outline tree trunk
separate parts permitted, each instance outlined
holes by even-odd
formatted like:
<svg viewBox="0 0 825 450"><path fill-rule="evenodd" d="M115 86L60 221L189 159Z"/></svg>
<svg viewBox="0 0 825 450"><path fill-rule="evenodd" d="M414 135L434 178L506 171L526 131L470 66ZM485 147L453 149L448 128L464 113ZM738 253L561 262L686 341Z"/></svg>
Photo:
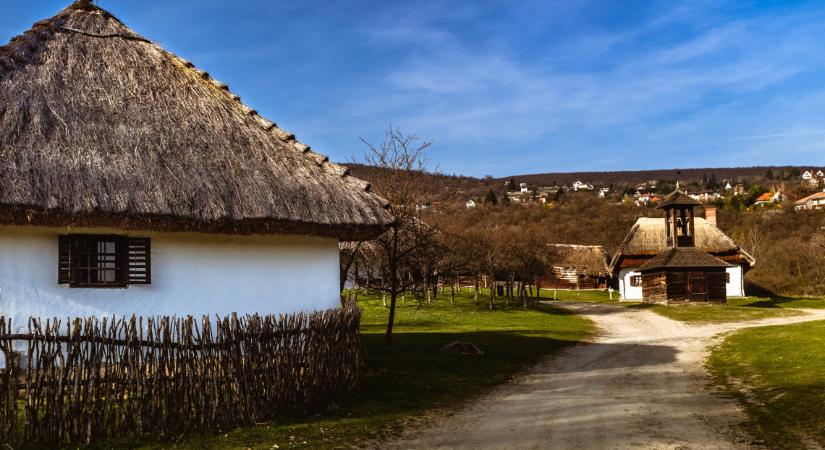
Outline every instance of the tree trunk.
<svg viewBox="0 0 825 450"><path fill-rule="evenodd" d="M522 296L523 306L526 309L528 305L528 297L526 288L523 288Z"/></svg>
<svg viewBox="0 0 825 450"><path fill-rule="evenodd" d="M489 309L492 310L494 309L494 300L496 285L493 276L491 275L489 284L490 288L489 305Z"/></svg>
<svg viewBox="0 0 825 450"><path fill-rule="evenodd" d="M392 246L390 251L389 266L391 278L390 283L390 308L387 328L385 338L385 344L392 344L392 336L397 296L399 288L398 266L398 262L397 258L398 254L398 230L397 226L392 226Z"/></svg>
<svg viewBox="0 0 825 450"><path fill-rule="evenodd" d="M479 305L479 277L477 276L475 277L474 296L474 300L476 305Z"/></svg>
<svg viewBox="0 0 825 450"><path fill-rule="evenodd" d="M390 309L389 313L388 324L385 337L385 344L392 344L392 335L396 302L397 294L394 290L390 292Z"/></svg>
<svg viewBox="0 0 825 450"><path fill-rule="evenodd" d="M515 283L514 279L514 275L511 275L509 279L508 286L507 291L508 289L507 296L508 294L507 302L508 307L510 303L514 298L514 287Z"/></svg>
<svg viewBox="0 0 825 450"><path fill-rule="evenodd" d="M452 283L451 286L451 297L450 304L453 305L454 305L455 295L455 283Z"/></svg>

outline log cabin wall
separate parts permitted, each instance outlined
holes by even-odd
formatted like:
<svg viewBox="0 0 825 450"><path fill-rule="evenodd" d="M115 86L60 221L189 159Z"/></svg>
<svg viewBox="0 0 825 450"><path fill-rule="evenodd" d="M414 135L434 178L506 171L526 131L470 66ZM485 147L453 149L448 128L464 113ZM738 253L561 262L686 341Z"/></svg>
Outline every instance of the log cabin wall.
<svg viewBox="0 0 825 450"><path fill-rule="evenodd" d="M644 302L653 303L667 303L668 298L666 274L662 272L655 272L651 273L642 274L642 285Z"/></svg>
<svg viewBox="0 0 825 450"><path fill-rule="evenodd" d="M726 282L724 269L720 270L707 270L682 271L674 270L646 273L642 275L643 301L649 303L703 302L726 302Z"/></svg>
<svg viewBox="0 0 825 450"><path fill-rule="evenodd" d="M688 273L679 271L666 271L667 285L668 301L673 302L679 302L688 301L690 293L688 278Z"/></svg>
<svg viewBox="0 0 825 450"><path fill-rule="evenodd" d="M717 271L707 271L705 276L707 281L707 300L713 302L726 302L727 293L726 290L727 279L725 270Z"/></svg>
<svg viewBox="0 0 825 450"><path fill-rule="evenodd" d="M595 274L589 274L586 268L575 268L554 266L543 276L538 279L543 288L568 289L602 289L607 287L607 281L606 272Z"/></svg>

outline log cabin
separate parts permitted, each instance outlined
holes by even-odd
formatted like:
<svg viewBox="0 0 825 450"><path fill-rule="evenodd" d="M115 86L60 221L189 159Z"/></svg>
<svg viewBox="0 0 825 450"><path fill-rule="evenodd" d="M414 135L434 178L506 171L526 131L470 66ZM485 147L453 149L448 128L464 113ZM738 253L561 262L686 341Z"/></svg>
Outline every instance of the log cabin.
<svg viewBox="0 0 825 450"><path fill-rule="evenodd" d="M548 269L546 274L540 278L540 285L544 288L569 289L602 289L607 288L610 276L609 266L609 260L603 247L598 245L547 244L548 256Z"/></svg>

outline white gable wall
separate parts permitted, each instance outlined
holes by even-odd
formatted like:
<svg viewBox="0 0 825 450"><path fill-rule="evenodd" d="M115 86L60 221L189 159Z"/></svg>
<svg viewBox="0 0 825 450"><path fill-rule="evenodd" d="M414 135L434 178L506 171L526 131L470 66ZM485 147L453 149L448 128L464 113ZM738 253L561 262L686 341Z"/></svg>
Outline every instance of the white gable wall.
<svg viewBox="0 0 825 450"><path fill-rule="evenodd" d="M32 227L0 227L0 315L14 318L15 328L23 327L27 316L54 317L132 315L189 315L243 313L285 313L332 308L339 305L339 255L337 239L297 236L244 236L185 233L151 233L131 232L127 235L151 238L152 285L132 285L125 289L75 288L57 284L58 234L70 233L125 234L120 231L100 229L67 229Z"/></svg>
<svg viewBox="0 0 825 450"><path fill-rule="evenodd" d="M729 279L728 283L726 285L726 293L727 297L744 297L744 274L741 265L734 265L734 267L730 267L726 269Z"/></svg>
<svg viewBox="0 0 825 450"><path fill-rule="evenodd" d="M624 268L620 270L619 279L621 300L642 300L642 286L631 286L631 277L637 275L642 275L634 270L637 268Z"/></svg>
<svg viewBox="0 0 825 450"><path fill-rule="evenodd" d="M635 301L636 300L642 300L642 286L634 287L630 285L630 278L635 275L642 275L633 268L622 268L619 273L619 285L621 300ZM730 267L726 269L730 281L726 285L726 293L727 297L741 297L745 295L744 290L744 273L741 265L734 265L734 267Z"/></svg>

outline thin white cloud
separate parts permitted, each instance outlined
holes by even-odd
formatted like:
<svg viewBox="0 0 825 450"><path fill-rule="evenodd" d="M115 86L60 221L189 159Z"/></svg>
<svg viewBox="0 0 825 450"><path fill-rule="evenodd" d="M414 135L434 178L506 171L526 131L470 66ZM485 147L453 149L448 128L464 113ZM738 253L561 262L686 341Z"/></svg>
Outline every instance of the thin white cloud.
<svg viewBox="0 0 825 450"><path fill-rule="evenodd" d="M777 133L765 134L761 134L748 136L744 136L732 138L732 140L737 141L757 140L803 136L814 135L825 135L825 129L821 129L819 130L791 131Z"/></svg>

